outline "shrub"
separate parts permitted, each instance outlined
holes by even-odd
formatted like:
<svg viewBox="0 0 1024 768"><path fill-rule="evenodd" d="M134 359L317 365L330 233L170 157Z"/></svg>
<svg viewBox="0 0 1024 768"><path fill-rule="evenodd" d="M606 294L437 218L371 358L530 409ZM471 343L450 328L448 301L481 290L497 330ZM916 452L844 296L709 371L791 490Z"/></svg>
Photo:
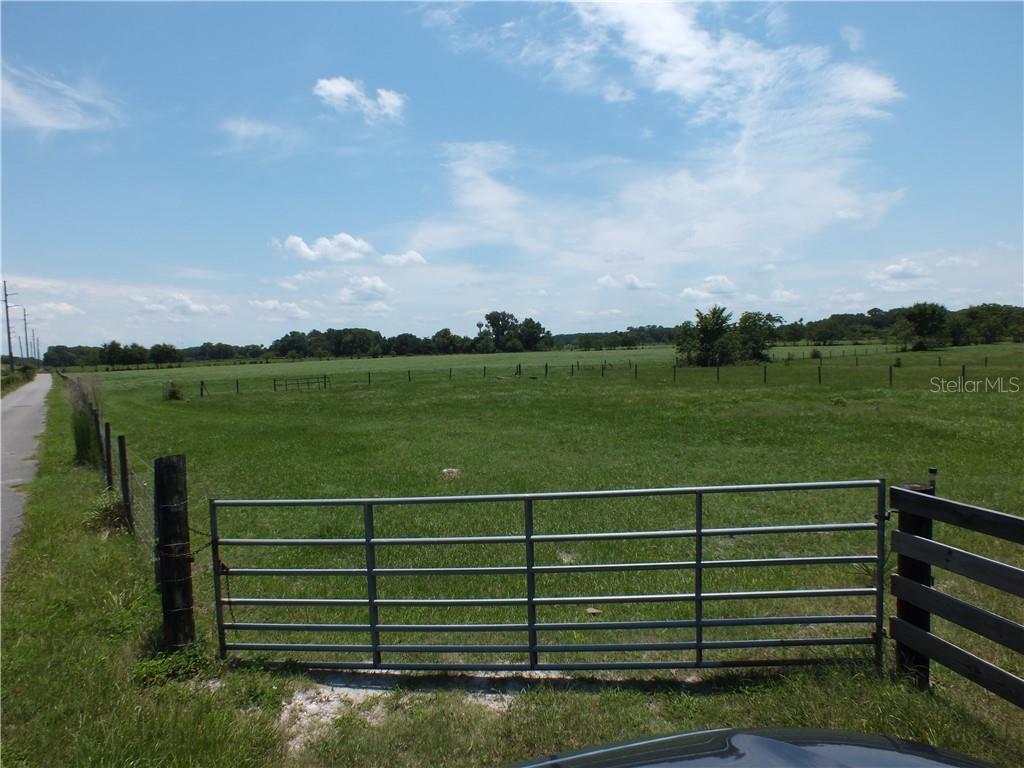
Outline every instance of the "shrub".
<svg viewBox="0 0 1024 768"><path fill-rule="evenodd" d="M813 349L810 354L810 359L822 359L824 354L818 349Z"/></svg>
<svg viewBox="0 0 1024 768"><path fill-rule="evenodd" d="M99 444L100 440L92 414L93 402L95 398L95 389L91 380L73 379L68 382L67 394L71 407L72 428L75 447L75 463L95 467L102 467L102 458Z"/></svg>
<svg viewBox="0 0 1024 768"><path fill-rule="evenodd" d="M163 389L163 400L184 400L185 398L183 389L180 384L172 380L165 382Z"/></svg>

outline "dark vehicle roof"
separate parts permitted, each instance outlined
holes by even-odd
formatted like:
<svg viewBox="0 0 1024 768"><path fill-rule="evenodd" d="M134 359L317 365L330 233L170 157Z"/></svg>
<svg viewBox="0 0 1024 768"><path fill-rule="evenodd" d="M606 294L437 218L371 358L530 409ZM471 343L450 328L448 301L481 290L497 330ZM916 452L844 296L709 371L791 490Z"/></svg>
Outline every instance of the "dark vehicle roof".
<svg viewBox="0 0 1024 768"><path fill-rule="evenodd" d="M537 767L592 768L670 768L676 766L690 768L865 768L993 768L989 764L967 757L919 743L877 735L814 729L719 729L671 735L593 748L567 755L542 758L522 764L521 768Z"/></svg>

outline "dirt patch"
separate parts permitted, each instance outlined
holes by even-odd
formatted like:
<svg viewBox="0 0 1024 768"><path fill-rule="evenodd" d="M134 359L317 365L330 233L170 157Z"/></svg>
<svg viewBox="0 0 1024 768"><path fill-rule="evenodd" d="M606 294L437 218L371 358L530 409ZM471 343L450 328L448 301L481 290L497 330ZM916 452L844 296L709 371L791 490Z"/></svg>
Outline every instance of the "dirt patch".
<svg viewBox="0 0 1024 768"><path fill-rule="evenodd" d="M361 710L371 724L377 724L385 717L381 707L373 706L364 710L364 705L383 696L381 690L343 687L317 686L296 691L292 698L283 708L277 723L287 737L287 749L291 754L300 751L309 743L326 734L333 722L346 712L355 709Z"/></svg>

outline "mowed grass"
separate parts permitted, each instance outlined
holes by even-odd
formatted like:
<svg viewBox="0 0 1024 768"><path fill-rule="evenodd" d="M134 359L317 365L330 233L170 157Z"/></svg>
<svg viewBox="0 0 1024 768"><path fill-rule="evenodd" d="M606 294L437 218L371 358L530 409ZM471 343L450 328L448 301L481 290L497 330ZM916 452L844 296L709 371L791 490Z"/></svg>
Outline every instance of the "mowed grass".
<svg viewBox="0 0 1024 768"><path fill-rule="evenodd" d="M920 482L937 465L940 494L1021 515L1024 403L1019 392L941 393L932 379L957 379L966 364L968 379L1023 377L1024 359L1020 345L990 346L935 352L826 359L800 362L756 366L673 371L671 348L505 356L328 361L102 373L102 416L127 437L141 496L153 457L186 454L195 548L203 546L208 498L334 498L577 490L877 478ZM354 708L302 753L288 755L271 724L291 688L302 683L291 670L275 674L234 661L205 669L227 683L217 691L185 681L142 687L132 678L133 661L150 653L158 619L148 561L121 536L104 541L77 524L95 479L66 466L70 452L65 407L53 400L44 462L23 544L4 592L4 750L25 764L44 764L33 756L55 748L68 764L106 754L113 765L131 751L152 756L161 741L123 723L166 722L160 704L170 702L177 735L199 730L210 743L179 757L145 757L138 764L162 764L465 765L497 764L604 741L694 727L780 725L850 728L919 739L1012 766L1024 757L1020 711L937 666L937 692L927 696L876 678L869 662L809 671L702 673L615 675L597 688L543 688L518 696L504 714L490 711L454 692L390 694L382 716L367 719ZM874 493L866 490L706 498L705 526L871 521ZM571 532L693 527L693 500L683 499L537 503L537 532ZM512 504L379 509L378 535L521 534L522 508ZM221 535L360 536L362 510L225 510ZM704 589L720 591L872 585L871 566L709 570ZM868 533L709 539L705 559L873 552L874 536ZM693 591L689 572L544 576L537 584L543 595ZM537 545L537 563L693 559L692 541ZM500 576L381 579L384 596L508 596L522 594L523 578ZM432 549L380 548L380 566L522 564L521 546L466 546ZM365 596L361 579L231 578L232 595ZM818 601L729 601L705 606L706 616L872 612L871 597ZM361 566L362 549L223 550L227 565ZM582 605L546 610L540 620L574 621L693 617L689 604L606 606L594 617ZM385 622L523 621L522 608L381 609ZM238 609L236 619L364 622L366 609ZM199 630L207 658L215 649L209 552L202 551L195 567ZM868 634L870 625L708 632L709 639ZM939 584L1020 622L1020 601L937 574ZM938 525L944 540L1021 566L1020 548ZM1022 674L1020 656L942 626L947 636ZM120 632L103 634L99 656L88 638L96 612L129 616ZM324 376L331 378L328 390L273 391L272 379ZM621 642L622 632L547 635L551 642ZM53 691L36 694L30 680L48 668L63 680ZM366 642L364 637L293 634L289 642ZM172 377L186 389L187 401L163 401L162 383ZM632 636L655 641L691 640L692 629ZM522 643L522 634L504 633L451 641ZM90 696L78 697L66 687L89 669ZM44 588L25 573L57 562ZM800 654L721 650L714 658ZM384 642L436 642L439 636L391 635ZM90 583L112 596L76 603ZM441 477L446 466L462 470L456 480ZM521 660L522 655L495 654L491 660ZM891 388L888 367L900 357ZM423 661L424 654L390 658ZM869 660L870 646L854 650Z"/></svg>

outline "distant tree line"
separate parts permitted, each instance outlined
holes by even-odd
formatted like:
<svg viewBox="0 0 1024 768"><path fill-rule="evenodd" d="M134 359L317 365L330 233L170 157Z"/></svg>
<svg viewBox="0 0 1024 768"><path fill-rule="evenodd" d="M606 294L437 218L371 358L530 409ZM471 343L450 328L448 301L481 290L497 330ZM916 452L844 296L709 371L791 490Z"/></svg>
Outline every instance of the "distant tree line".
<svg viewBox="0 0 1024 768"><path fill-rule="evenodd" d="M781 317L768 313L746 312L733 324L731 314L723 306L713 306L706 312L697 309L695 320L685 322L677 327L676 339L677 359L683 364L705 366L725 365L737 362L768 361L770 347L780 342L827 345L839 342L884 341L899 345L902 350L923 350L950 345L955 346L979 343L991 343L1001 340L1024 341L1024 308L1006 305L984 304L953 312L936 303L922 302L908 307L889 310L872 309L862 314L835 314L823 320L804 323L802 319L786 325Z"/></svg>
<svg viewBox="0 0 1024 768"><path fill-rule="evenodd" d="M744 312L735 324L724 307L697 313L696 319L674 327L646 325L620 331L554 335L532 317L520 321L510 312L492 311L478 323L476 336L462 336L445 327L427 338L408 333L387 337L377 331L362 328L292 331L265 347L261 344L237 345L207 342L197 346L180 349L171 344L156 344L148 348L139 344L111 341L101 346L52 346L44 353L43 364L49 367L132 367L152 364L159 367L190 362L240 361L257 362L278 358L361 357L537 351L564 348L593 350L676 344L680 362L703 365L724 364L729 361L765 360L769 346L780 343L828 345L839 342L883 341L900 345L904 349L924 349L946 345L954 346L1003 340L1024 341L1024 308L1007 305L983 304L952 312L941 305L927 302L888 310L873 308L862 314L834 314L822 320L786 322L772 313Z"/></svg>

